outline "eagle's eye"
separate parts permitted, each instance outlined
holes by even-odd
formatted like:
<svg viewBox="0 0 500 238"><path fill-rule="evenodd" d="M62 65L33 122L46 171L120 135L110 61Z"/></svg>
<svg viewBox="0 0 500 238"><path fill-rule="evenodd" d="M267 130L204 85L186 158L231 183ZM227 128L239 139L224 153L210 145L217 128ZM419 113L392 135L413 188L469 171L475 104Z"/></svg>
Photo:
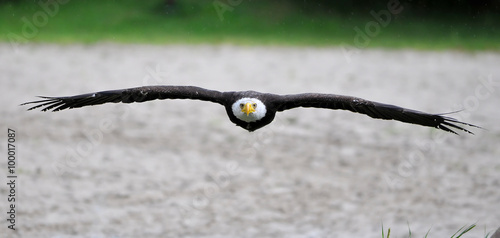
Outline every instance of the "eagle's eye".
<svg viewBox="0 0 500 238"><path fill-rule="evenodd" d="M254 109L258 106L256 105L258 104L254 103L252 105Z"/></svg>
<svg viewBox="0 0 500 238"><path fill-rule="evenodd" d="M240 103L240 109L243 109L245 105L242 103Z"/></svg>

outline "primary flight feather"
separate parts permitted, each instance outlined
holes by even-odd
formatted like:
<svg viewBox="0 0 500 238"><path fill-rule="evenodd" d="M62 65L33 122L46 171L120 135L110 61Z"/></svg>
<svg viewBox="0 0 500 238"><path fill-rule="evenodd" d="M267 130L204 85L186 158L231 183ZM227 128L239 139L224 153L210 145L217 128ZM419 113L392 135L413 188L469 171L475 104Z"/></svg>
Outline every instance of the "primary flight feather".
<svg viewBox="0 0 500 238"><path fill-rule="evenodd" d="M437 128L449 132L457 134L454 129L462 130L470 134L474 134L463 126L477 127L477 126L438 114L430 114L393 105L375 102L355 97L331 94L308 93L289 95L281 95L257 92L253 91L223 92L192 86L145 86L126 89L105 91L64 97L39 97L43 100L28 102L20 105L36 104L27 110L39 108L43 111L57 111L107 103L129 103L168 99L188 99L208 101L223 105L231 121L237 125L249 131L254 131L272 122L277 112L300 107L305 107L346 110L367 115L375 119L395 120L408 123Z"/></svg>

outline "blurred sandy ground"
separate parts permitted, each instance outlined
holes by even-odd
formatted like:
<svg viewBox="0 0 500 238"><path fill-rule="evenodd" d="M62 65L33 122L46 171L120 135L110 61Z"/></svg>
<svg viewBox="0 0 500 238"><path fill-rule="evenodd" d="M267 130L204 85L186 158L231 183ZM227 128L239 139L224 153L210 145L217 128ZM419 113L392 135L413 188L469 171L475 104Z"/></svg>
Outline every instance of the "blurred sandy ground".
<svg viewBox="0 0 500 238"><path fill-rule="evenodd" d="M18 234L6 230L6 219L1 219L1 233L14 237L379 237L382 225L391 228L391 237L406 237L409 223L413 237L423 237L431 227L430 237L449 237L462 226L474 223L479 225L465 237L481 237L500 226L500 128L499 124L500 80L500 53L488 53L364 50L346 58L346 52L340 48L300 48L225 46L160 46L104 44L90 45L54 45L34 44L21 46L15 53L9 44L0 44L1 129L14 128L18 134ZM475 136L464 134L457 136L432 129L390 121L373 120L365 116L348 112L308 109L299 109L280 113L273 124L250 134L230 123L222 106L198 101L164 101L127 105L106 105L53 113L26 110L20 103L36 99L36 95L59 96L138 86L151 84L194 85L219 90L253 90L278 93L322 92L350 95L435 113L465 110L453 116L488 129L474 129ZM2 160L1 213L6 215L6 155ZM7 144L4 132L1 142ZM3 145L0 154L7 155Z"/></svg>

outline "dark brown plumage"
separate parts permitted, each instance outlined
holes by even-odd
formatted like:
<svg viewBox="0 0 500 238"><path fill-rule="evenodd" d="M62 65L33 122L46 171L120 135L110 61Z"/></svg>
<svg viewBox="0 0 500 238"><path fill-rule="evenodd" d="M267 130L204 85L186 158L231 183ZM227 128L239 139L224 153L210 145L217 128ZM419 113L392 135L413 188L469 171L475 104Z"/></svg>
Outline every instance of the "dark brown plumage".
<svg viewBox="0 0 500 238"><path fill-rule="evenodd" d="M191 86L146 86L119 90L104 91L67 97L45 97L41 100L24 103L20 105L36 104L27 110L39 108L43 111L55 111L108 103L128 103L167 99L188 99L208 101L220 104L224 106L231 121L237 125L249 131L254 131L272 122L277 112L299 107L305 107L346 110L367 115L375 119L395 120L408 123L437 128L449 132L457 134L454 129L462 130L470 134L474 134L463 126L478 127L440 114L432 114L404 108L397 106L375 102L354 97L330 94L309 93L290 95L278 95L252 91L230 92L222 92ZM234 114L234 103L242 98L259 99L265 106L265 115L254 122L243 121Z"/></svg>

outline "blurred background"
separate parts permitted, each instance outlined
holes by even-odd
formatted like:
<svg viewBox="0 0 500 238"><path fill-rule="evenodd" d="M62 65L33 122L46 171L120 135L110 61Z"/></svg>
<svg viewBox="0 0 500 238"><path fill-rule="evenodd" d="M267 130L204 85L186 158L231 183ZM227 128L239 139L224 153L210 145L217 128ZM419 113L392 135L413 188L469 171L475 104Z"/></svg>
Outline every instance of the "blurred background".
<svg viewBox="0 0 500 238"><path fill-rule="evenodd" d="M450 237L462 227L476 223L477 227L463 237L486 237L500 225L500 112L498 108L500 100L500 0L389 0L385 1L226 0L0 0L0 118L0 128L15 128L18 138L19 188L18 232L8 231L5 216L0 219L0 237L380 237L381 230L391 228L391 237L427 237ZM170 100L131 104L112 104L51 113L28 111L20 103L36 100L36 95L63 96L152 84L193 85L222 91L252 90L282 94L317 92L350 95L432 113L457 112L449 116L487 129L470 128L475 134L458 136L435 129L390 121L376 120L352 112L310 109L297 109L279 113L272 124L252 134L233 125L220 105L200 101ZM0 176L0 213L7 214L7 176ZM6 137L4 133L0 154L6 155ZM1 157L0 171L5 171L6 157ZM103 130L101 124L112 123L112 130Z"/></svg>
<svg viewBox="0 0 500 238"><path fill-rule="evenodd" d="M317 46L344 45L360 48L371 47L435 49L468 49L473 50L500 49L500 0L451 0L437 1L427 0L351 1L347 0L333 1L279 0L275 1L253 0L115 0L106 1L90 0L81 1L61 0L0 0L0 27L3 33L0 40L17 43L32 42L56 42L61 43L110 41L114 42L163 44L168 43L214 43L292 45L313 45Z"/></svg>

